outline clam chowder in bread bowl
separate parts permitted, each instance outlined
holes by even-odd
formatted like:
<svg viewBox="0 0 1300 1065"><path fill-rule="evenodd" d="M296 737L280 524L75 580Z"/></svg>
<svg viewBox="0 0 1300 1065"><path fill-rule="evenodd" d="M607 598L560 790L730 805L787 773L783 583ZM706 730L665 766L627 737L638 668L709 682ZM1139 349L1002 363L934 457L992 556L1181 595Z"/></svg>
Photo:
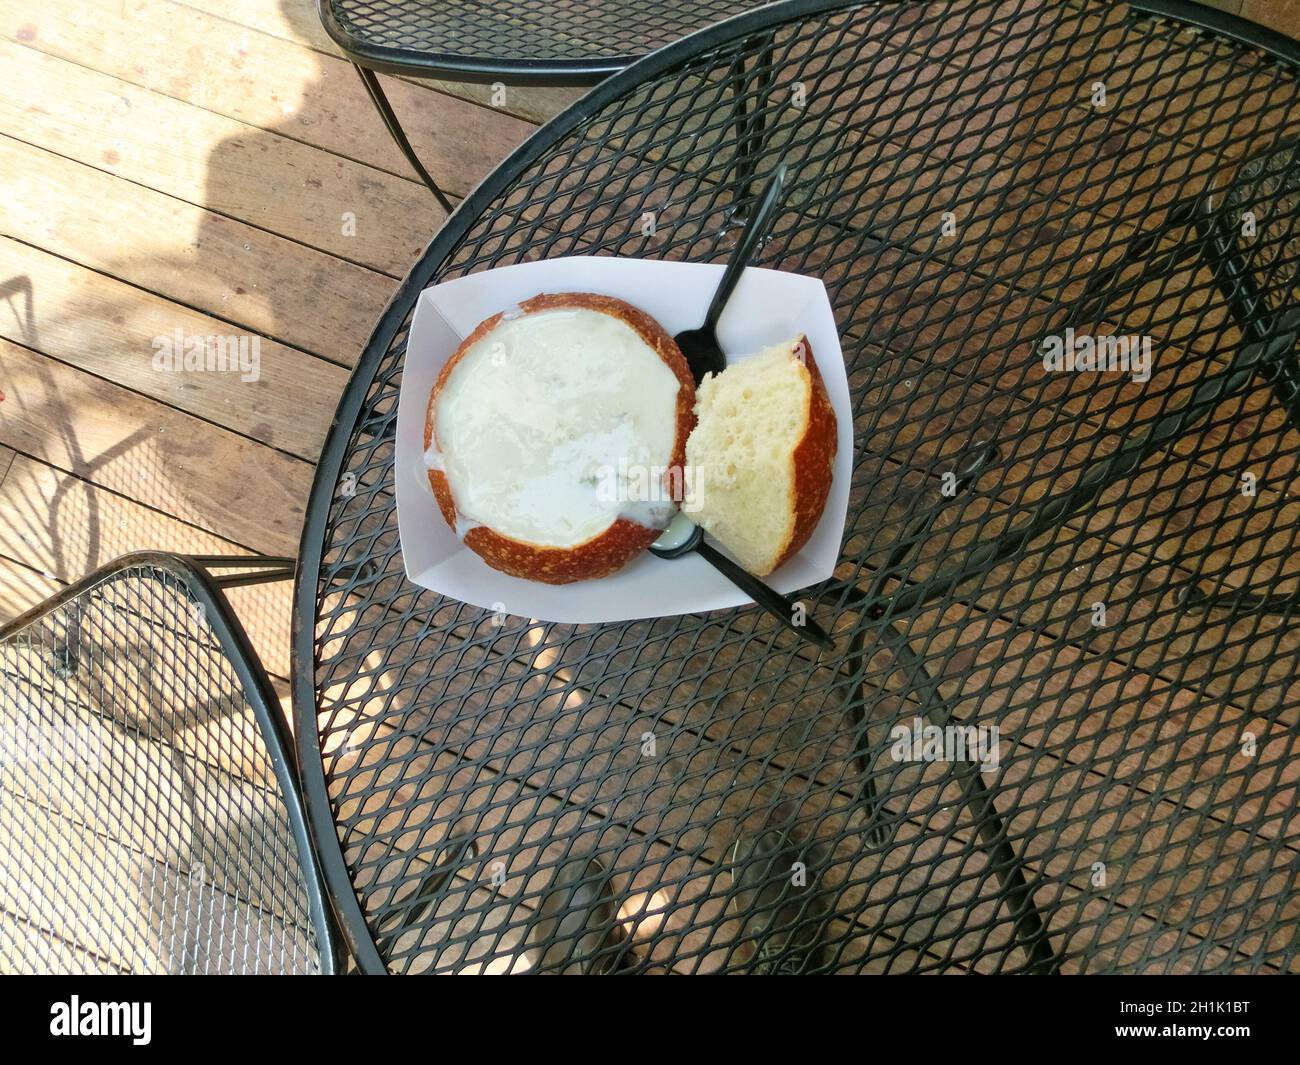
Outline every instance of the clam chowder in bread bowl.
<svg viewBox="0 0 1300 1065"><path fill-rule="evenodd" d="M620 299L587 293L542 294L480 323L445 363L430 395L425 427L427 476L443 517L466 545L494 568L517 577L557 584L605 576L621 568L654 540L677 508L661 481L678 483L694 418L695 388L687 363L671 337L648 315Z"/></svg>

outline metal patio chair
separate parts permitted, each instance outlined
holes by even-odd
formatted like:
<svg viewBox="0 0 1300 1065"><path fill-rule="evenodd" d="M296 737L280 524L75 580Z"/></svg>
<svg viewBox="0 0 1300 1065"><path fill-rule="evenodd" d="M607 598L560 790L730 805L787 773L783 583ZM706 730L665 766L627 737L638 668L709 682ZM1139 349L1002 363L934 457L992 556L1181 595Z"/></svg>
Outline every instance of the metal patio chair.
<svg viewBox="0 0 1300 1065"><path fill-rule="evenodd" d="M77 582L0 630L0 973L333 973L340 967L339 943L305 824L287 729L270 683L222 589L292 577L293 559L189 557L150 552L126 555ZM217 577L208 570L244 570Z"/></svg>

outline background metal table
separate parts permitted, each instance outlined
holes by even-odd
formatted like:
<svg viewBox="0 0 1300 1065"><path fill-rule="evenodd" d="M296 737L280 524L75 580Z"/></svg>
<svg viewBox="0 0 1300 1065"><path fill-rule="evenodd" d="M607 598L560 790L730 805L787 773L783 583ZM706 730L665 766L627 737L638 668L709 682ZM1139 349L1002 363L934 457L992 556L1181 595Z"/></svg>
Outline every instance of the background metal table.
<svg viewBox="0 0 1300 1065"><path fill-rule="evenodd" d="M321 17L331 37L353 56L370 68L399 73L455 78L503 78L522 83L563 84L594 83L651 52L694 31L760 5L751 0L707 0L686 4L663 0L531 0L509 5L451 0L320 0Z"/></svg>
<svg viewBox="0 0 1300 1065"><path fill-rule="evenodd" d="M694 31L758 5L744 0L696 0L688 5L666 0L525 0L507 5L468 0L317 0L324 29L353 62L383 121L413 169L450 214L452 206L415 154L374 71L411 76L538 85L591 85L652 51Z"/></svg>
<svg viewBox="0 0 1300 1065"><path fill-rule="evenodd" d="M572 855L599 854L636 929L635 970L751 971L763 946L734 903L737 844L776 819L797 822L825 911L826 967L844 971L1275 971L1297 967L1297 589L1296 275L1300 49L1285 37L1193 5L1014 2L836 4L800 1L754 11L664 49L609 80L517 151L463 204L406 279L362 357L321 460L302 547L295 634L297 735L311 817L341 845L323 861L363 967L394 972L503 970L516 956L556 870ZM721 260L756 180L784 158L792 188L758 264L822 276L839 318L855 407L855 471L840 568L804 598L837 643L819 658L752 608L615 625L571 626L500 617L414 588L402 575L393 502L392 439L410 309L426 284L507 263L574 253ZM892 729L919 719L1000 729L998 768L896 759ZM1047 371L1044 339L1075 332L1152 338L1152 374Z"/></svg>

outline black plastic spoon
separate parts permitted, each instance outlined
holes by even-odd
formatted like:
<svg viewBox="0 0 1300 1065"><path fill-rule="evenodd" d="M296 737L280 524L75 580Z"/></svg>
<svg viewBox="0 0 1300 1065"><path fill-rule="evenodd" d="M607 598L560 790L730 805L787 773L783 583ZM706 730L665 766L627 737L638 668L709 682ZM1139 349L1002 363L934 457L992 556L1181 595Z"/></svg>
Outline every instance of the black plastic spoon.
<svg viewBox="0 0 1300 1065"><path fill-rule="evenodd" d="M832 644L831 639L803 609L797 611L803 616L801 622L795 621L796 603L772 588L704 541L704 529L690 521L689 515L679 512L660 539L650 545L650 551L660 558L674 559L693 551L697 552L764 610L787 628L821 648L829 648Z"/></svg>

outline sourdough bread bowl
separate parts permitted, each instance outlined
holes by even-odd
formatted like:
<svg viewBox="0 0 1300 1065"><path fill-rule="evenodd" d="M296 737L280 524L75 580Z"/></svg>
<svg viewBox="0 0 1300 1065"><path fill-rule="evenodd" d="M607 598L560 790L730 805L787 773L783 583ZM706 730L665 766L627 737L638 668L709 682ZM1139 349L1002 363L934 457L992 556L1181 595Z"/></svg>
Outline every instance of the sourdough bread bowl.
<svg viewBox="0 0 1300 1065"><path fill-rule="evenodd" d="M428 480L444 519L467 546L497 570L523 578L557 585L610 575L647 548L673 514L676 504L637 499L626 479L634 472L655 477L674 469L678 485L694 418L695 388L687 363L673 340L652 317L620 299L588 293L542 294L481 322L446 361L431 392L424 426Z"/></svg>
<svg viewBox="0 0 1300 1065"><path fill-rule="evenodd" d="M724 546L745 569L761 577L771 573L801 549L815 530L829 495L837 446L837 420L807 338L802 336L768 347L751 357L729 365L721 374L709 374L697 389L696 426L687 443L686 461L705 486L691 517Z"/></svg>

